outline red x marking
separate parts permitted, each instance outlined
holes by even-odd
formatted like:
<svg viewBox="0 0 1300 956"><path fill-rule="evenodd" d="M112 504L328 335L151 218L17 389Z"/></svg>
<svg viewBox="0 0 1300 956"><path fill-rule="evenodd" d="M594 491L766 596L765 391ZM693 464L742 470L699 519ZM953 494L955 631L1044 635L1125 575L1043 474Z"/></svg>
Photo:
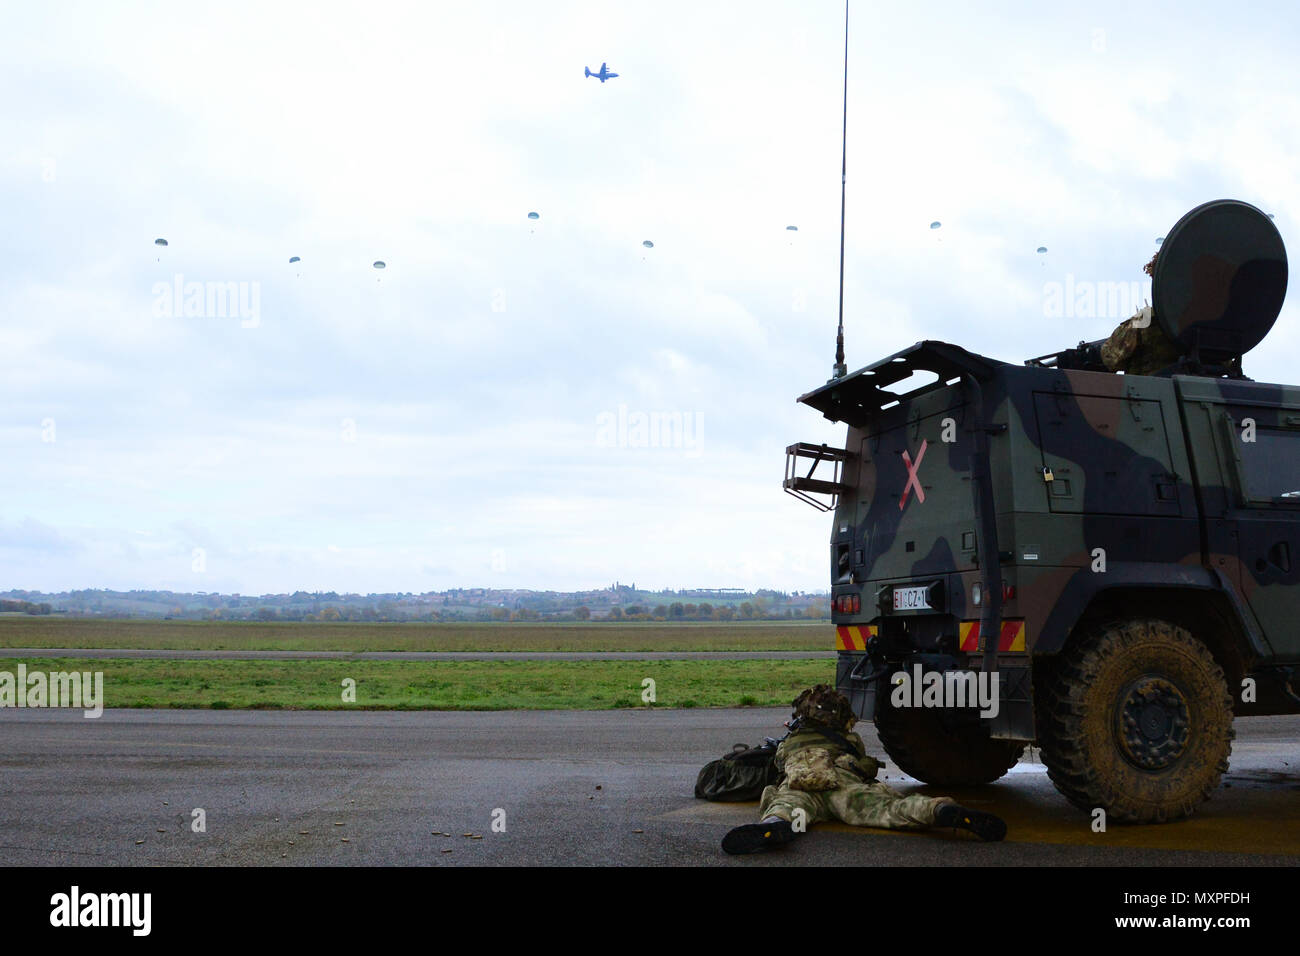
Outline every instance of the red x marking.
<svg viewBox="0 0 1300 956"><path fill-rule="evenodd" d="M925 498L924 492L918 478L918 470L927 448L927 441L923 440L915 462L913 463L907 450L902 451L902 458L908 472L908 478L899 503L900 510L904 508L910 489L915 488L918 502L924 502Z"/></svg>

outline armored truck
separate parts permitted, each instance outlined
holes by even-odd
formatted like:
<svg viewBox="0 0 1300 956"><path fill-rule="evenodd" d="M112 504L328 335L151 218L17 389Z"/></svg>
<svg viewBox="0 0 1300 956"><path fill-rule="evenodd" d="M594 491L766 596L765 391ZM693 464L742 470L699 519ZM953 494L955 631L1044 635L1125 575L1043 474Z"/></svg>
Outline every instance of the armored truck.
<svg viewBox="0 0 1300 956"><path fill-rule="evenodd" d="M1242 356L1269 332L1286 297L1287 263L1282 240L1269 216L1245 203L1222 199L1193 209L1170 230L1152 266L1152 303L1111 337L1016 365L939 341L923 341L807 393L798 400L847 427L843 447L804 443L789 446L784 490L834 514L829 559L838 684L863 719L874 721L882 745L899 768L919 780L948 787L991 783L1016 765L1027 745L1037 745L1055 787L1074 805L1121 822L1163 822L1186 817L1217 787L1228 766L1235 717L1300 712L1300 387L1258 383L1242 375ZM1165 348L1146 348L1147 366L1115 364L1113 344L1145 338Z"/></svg>

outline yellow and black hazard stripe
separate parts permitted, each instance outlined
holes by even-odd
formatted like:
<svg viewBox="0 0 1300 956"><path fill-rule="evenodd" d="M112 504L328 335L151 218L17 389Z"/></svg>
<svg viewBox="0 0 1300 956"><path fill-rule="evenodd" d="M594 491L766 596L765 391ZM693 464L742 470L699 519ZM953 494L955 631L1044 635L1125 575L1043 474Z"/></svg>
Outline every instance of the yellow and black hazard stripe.
<svg viewBox="0 0 1300 956"><path fill-rule="evenodd" d="M1023 652L1026 648L1026 626L1024 620L1003 620L997 650L1005 652ZM980 634L980 621L962 621L959 626L959 650L969 652L983 650Z"/></svg>
<svg viewBox="0 0 1300 956"><path fill-rule="evenodd" d="M879 633L876 625L837 626L836 649L840 651L865 651L867 639ZM1007 620L1002 623L998 649L1003 652L1022 652L1026 650L1026 625L1024 620ZM959 623L959 650L966 652L982 651L979 621L964 621Z"/></svg>
<svg viewBox="0 0 1300 956"><path fill-rule="evenodd" d="M847 626L841 625L836 628L837 634L836 649L842 651L861 651L866 649L866 642L868 638L877 635L877 625L857 625Z"/></svg>

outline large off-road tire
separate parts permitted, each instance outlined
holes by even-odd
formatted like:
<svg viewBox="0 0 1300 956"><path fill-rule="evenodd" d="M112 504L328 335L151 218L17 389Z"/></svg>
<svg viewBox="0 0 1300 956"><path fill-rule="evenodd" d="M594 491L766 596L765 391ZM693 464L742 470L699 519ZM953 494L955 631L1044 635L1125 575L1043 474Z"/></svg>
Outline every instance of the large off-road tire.
<svg viewBox="0 0 1300 956"><path fill-rule="evenodd" d="M1227 769L1232 737L1232 702L1223 672L1207 648L1183 628L1163 620L1135 619L1090 626L1050 667L1038 691L1038 731L1043 761L1056 788L1075 806L1085 810L1104 809L1109 820L1125 822L1167 822L1187 817L1216 787Z"/></svg>
<svg viewBox="0 0 1300 956"><path fill-rule="evenodd" d="M986 722L975 715L958 715L927 708L894 708L884 699L875 718L876 730L882 745L892 762L911 777L936 786L970 786L990 783L1005 775L1017 762L1026 745L1018 742L990 739Z"/></svg>

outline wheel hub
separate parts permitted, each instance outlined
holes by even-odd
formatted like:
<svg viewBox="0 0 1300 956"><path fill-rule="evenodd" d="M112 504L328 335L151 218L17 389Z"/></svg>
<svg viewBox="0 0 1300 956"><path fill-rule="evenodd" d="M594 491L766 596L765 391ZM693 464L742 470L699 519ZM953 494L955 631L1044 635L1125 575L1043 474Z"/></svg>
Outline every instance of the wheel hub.
<svg viewBox="0 0 1300 956"><path fill-rule="evenodd" d="M1177 761L1185 751L1190 728L1190 721L1186 701L1178 687L1162 677L1145 676L1130 684L1121 694L1119 700L1117 738L1125 756L1137 767L1150 771L1163 770Z"/></svg>

